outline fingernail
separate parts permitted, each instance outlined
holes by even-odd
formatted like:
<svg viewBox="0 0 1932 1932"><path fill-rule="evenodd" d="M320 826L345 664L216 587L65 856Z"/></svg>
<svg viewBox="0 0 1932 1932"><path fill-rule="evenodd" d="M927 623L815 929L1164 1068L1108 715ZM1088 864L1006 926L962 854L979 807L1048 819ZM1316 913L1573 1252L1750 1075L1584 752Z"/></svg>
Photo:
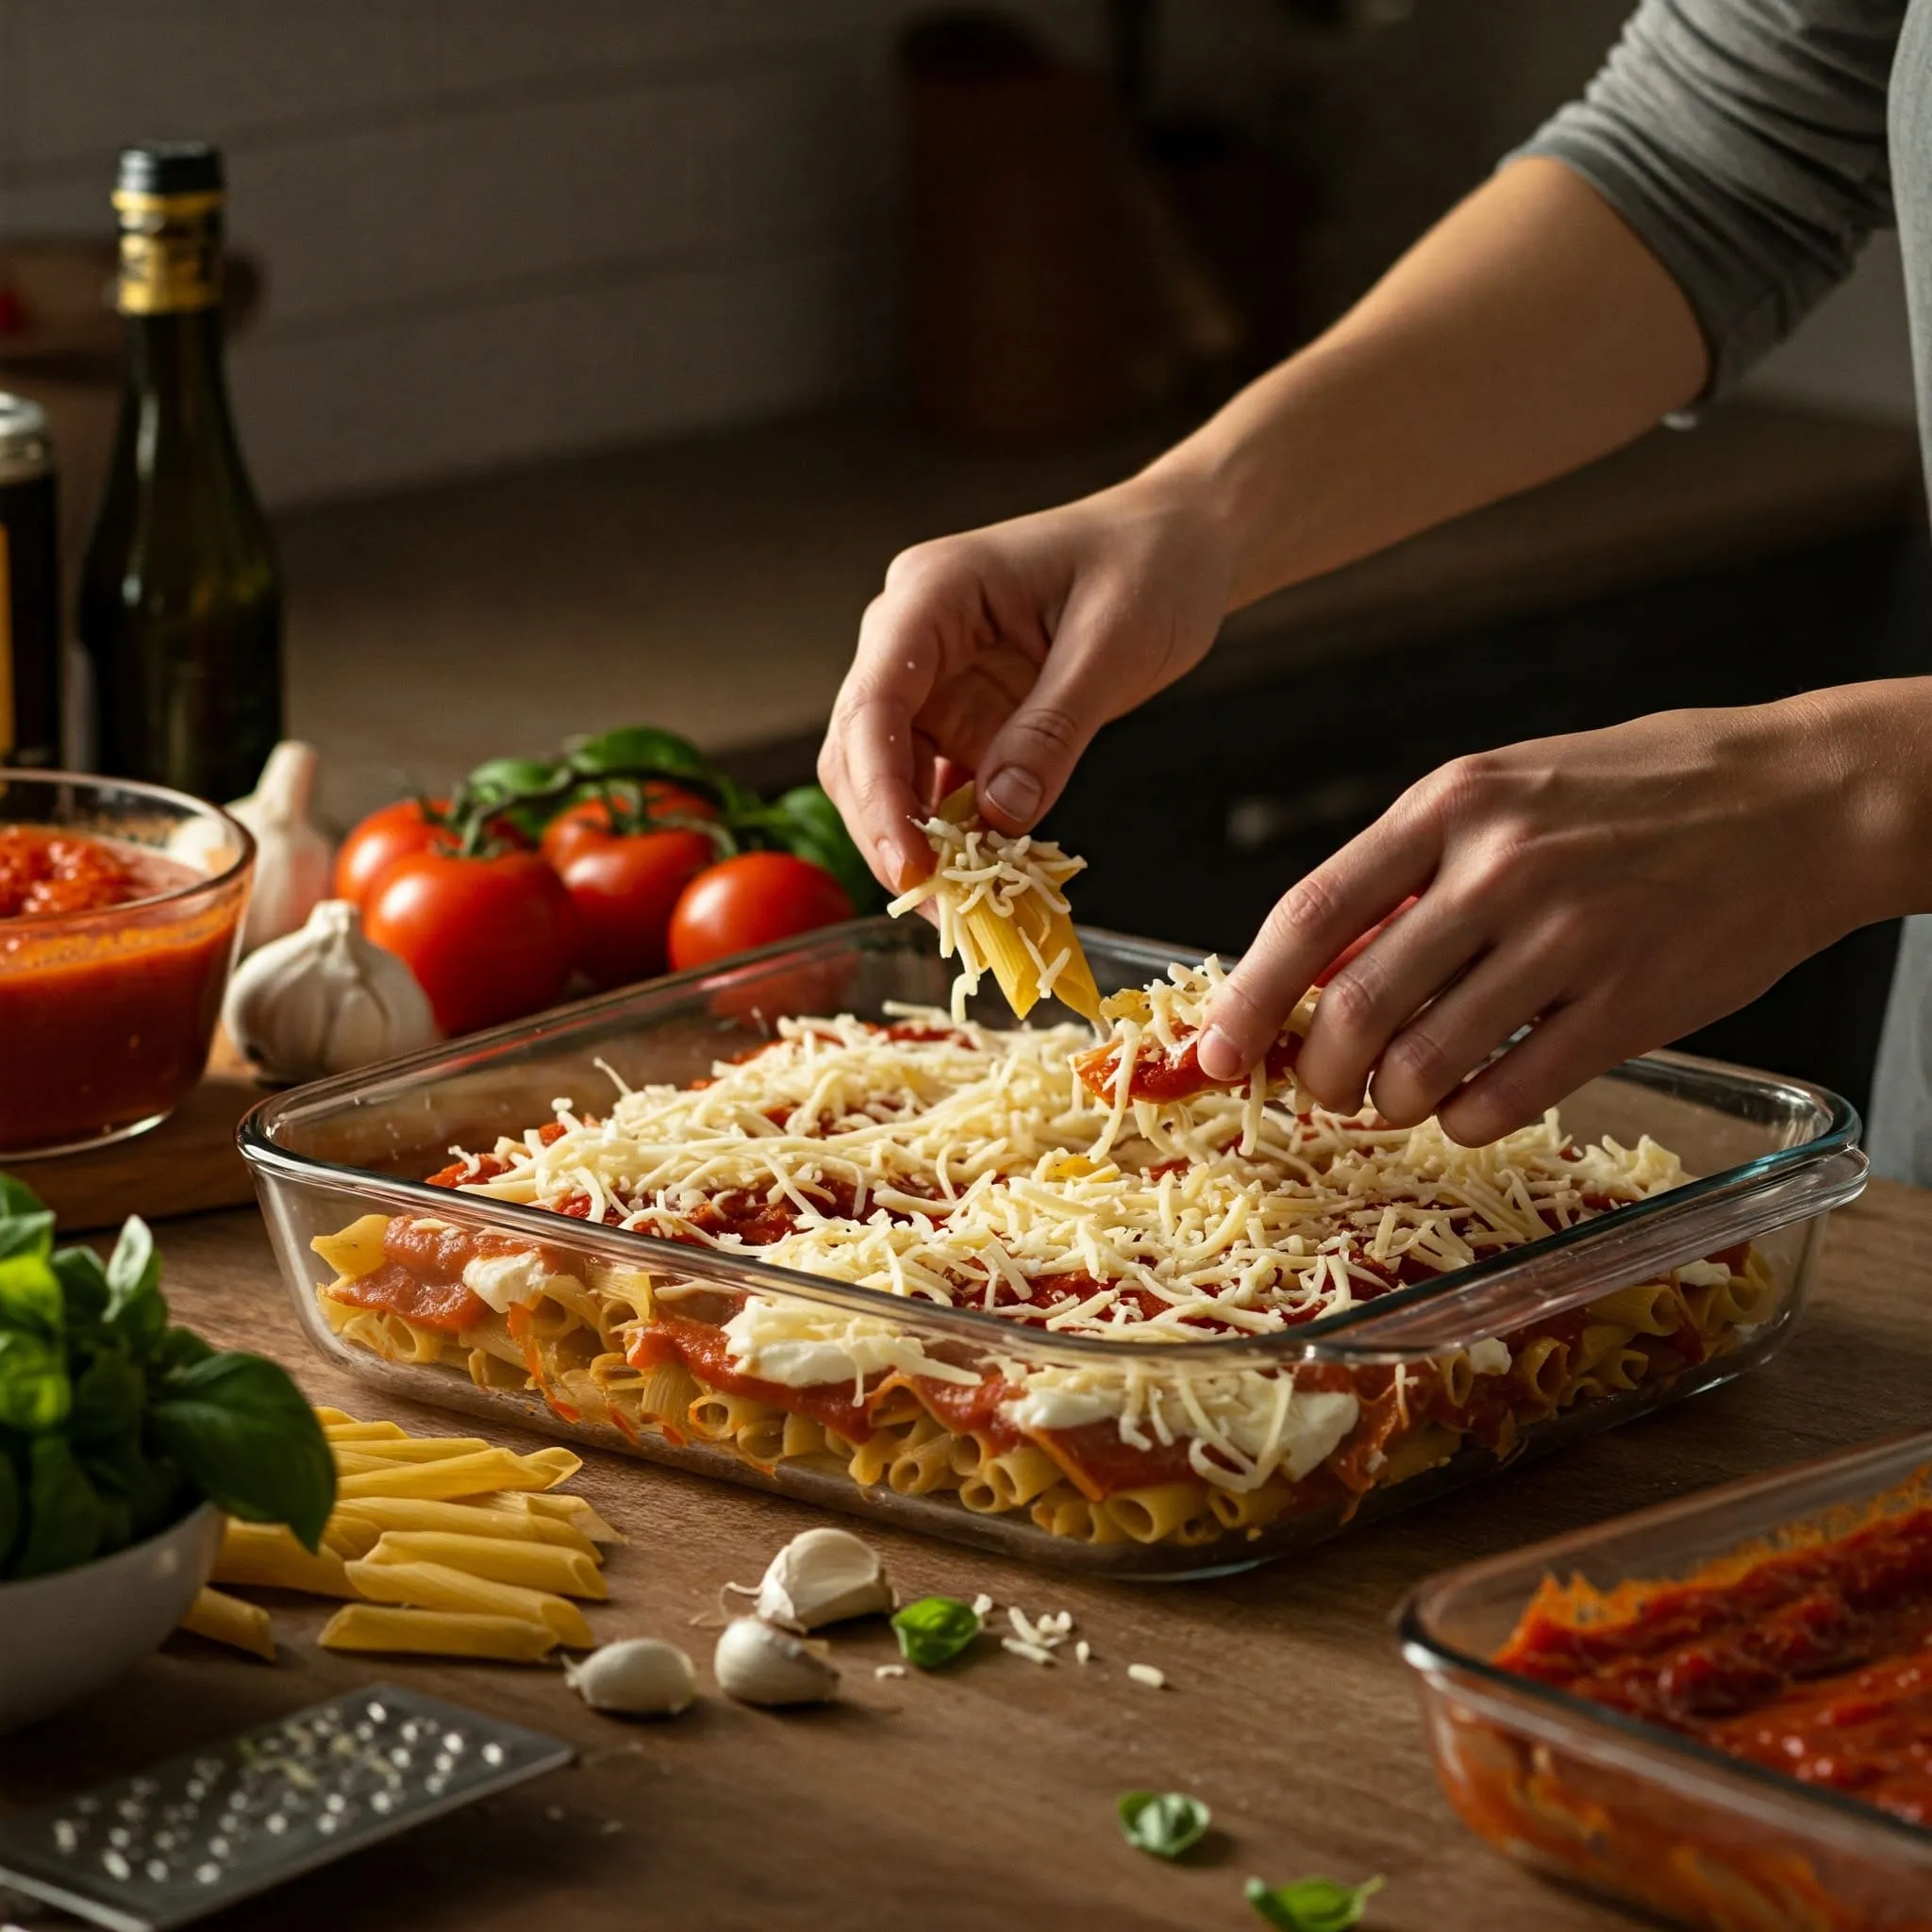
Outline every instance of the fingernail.
<svg viewBox="0 0 1932 1932"><path fill-rule="evenodd" d="M1202 1034L1197 1053L1198 1060L1203 1072L1219 1080L1232 1079L1244 1071L1244 1063L1238 1045L1228 1034L1218 1026L1211 1025Z"/></svg>
<svg viewBox="0 0 1932 1932"><path fill-rule="evenodd" d="M986 799L1004 815L1017 822L1028 822L1038 808L1041 793L1041 784L1034 774L1020 767L1009 765L999 770L982 790Z"/></svg>
<svg viewBox="0 0 1932 1932"><path fill-rule="evenodd" d="M890 837L882 836L875 841L874 850L878 863L878 871L890 889L895 892L900 890L900 882L904 868L902 858L896 844Z"/></svg>

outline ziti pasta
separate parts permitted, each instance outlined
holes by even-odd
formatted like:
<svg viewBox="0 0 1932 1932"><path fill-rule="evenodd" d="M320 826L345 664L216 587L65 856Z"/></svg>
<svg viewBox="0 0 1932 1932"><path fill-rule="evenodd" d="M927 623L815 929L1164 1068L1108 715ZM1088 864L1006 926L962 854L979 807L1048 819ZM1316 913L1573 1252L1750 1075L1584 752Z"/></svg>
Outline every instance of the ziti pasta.
<svg viewBox="0 0 1932 1932"><path fill-rule="evenodd" d="M316 1241L318 1308L343 1345L544 1400L564 1422L760 1479L794 1471L1091 1544L1205 1549L1354 1512L1365 1498L1461 1457L1507 1457L1540 1425L1595 1404L1648 1401L1780 1313L1781 1290L1762 1257L1740 1246L1433 1360L1354 1367L1290 1357L1257 1368L1162 1359L1176 1342L1265 1341L1616 1210L1684 1182L1679 1159L1654 1141L1577 1142L1555 1116L1479 1150L1457 1147L1433 1122L1410 1130L1325 1111L1266 1081L1158 1101L1081 1076L1093 1037L1075 1024L998 1031L930 1010L890 1009L886 1020L800 1018L693 1085L622 1091L596 1114L564 1101L551 1119L458 1158L431 1180L450 1192L448 1212L370 1215ZM874 1291L876 1307L836 1306L578 1254L569 1221L602 1224ZM1185 1005L1211 982L1206 967L1147 991L1128 1063L1184 1045ZM470 1225L465 1203L541 1207L559 1217L554 1241ZM937 1333L921 1314L971 1309L978 1334ZM1078 1359L1052 1358L1062 1337L1107 1345ZM462 1462L411 1464L418 1477Z"/></svg>

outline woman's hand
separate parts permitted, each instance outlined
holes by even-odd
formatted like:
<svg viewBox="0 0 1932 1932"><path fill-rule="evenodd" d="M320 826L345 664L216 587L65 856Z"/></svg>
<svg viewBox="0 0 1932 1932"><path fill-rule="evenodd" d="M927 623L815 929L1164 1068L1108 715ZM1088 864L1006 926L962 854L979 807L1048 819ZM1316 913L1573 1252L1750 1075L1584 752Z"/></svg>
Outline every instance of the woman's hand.
<svg viewBox="0 0 1932 1932"><path fill-rule="evenodd" d="M1255 1063L1321 967L1414 892L1419 901L1340 971L1324 993L1296 1075L1325 1106L1353 1109L1367 1096L1391 1123L1407 1126L1437 1111L1453 1139L1475 1146L1528 1123L1597 1073L1735 1010L1804 958L1859 924L1932 903L1923 802L1932 680L1903 680L1827 691L1757 708L1668 712L1603 731L1538 741L1456 760L1414 786L1377 822L1284 895L1218 997L1199 1055L1204 1071L1227 1079ZM1529 1035L1491 1065L1483 1063L1523 1025Z"/></svg>
<svg viewBox="0 0 1932 1932"><path fill-rule="evenodd" d="M1229 572L1225 544L1211 515L1180 485L1143 477L1068 506L930 542L899 555L867 612L819 761L819 775L882 883L898 891L930 870L930 852L914 824L966 774L976 775L981 814L1004 831L1025 830L1051 806L1095 731L1185 673L1206 654L1225 610Z"/></svg>

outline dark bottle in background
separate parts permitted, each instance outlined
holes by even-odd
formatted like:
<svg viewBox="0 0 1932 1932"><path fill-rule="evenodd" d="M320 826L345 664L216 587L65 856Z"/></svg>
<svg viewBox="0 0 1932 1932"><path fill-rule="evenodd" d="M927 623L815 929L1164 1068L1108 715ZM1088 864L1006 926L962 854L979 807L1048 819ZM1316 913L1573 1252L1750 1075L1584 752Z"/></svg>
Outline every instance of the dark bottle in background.
<svg viewBox="0 0 1932 1932"><path fill-rule="evenodd" d="M46 414L35 402L0 392L0 766L49 769L60 764L62 658L57 548L56 475Z"/></svg>
<svg viewBox="0 0 1932 1932"><path fill-rule="evenodd" d="M127 321L128 362L115 442L82 574L77 620L95 728L97 767L105 774L157 781L219 802L249 791L281 729L281 582L267 525L246 474L230 419L223 371L220 294L224 191L220 151L205 143L158 142L124 151L114 198L121 229L117 306Z"/></svg>

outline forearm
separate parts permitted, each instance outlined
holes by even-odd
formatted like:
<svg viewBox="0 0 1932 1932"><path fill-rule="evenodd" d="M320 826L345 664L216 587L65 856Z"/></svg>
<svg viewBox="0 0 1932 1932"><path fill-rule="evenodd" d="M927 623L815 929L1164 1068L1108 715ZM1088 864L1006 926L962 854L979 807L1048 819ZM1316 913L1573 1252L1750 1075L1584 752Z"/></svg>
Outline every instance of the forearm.
<svg viewBox="0 0 1932 1932"><path fill-rule="evenodd" d="M1633 439L1704 388L1707 352L1689 303L1661 264L1588 184L1558 161L1530 158L1505 170L1443 219L1325 336L1256 382L1143 475L1145 487L1183 494L1222 532L1230 566L1229 608L1367 555L1429 526L1574 468Z"/></svg>

